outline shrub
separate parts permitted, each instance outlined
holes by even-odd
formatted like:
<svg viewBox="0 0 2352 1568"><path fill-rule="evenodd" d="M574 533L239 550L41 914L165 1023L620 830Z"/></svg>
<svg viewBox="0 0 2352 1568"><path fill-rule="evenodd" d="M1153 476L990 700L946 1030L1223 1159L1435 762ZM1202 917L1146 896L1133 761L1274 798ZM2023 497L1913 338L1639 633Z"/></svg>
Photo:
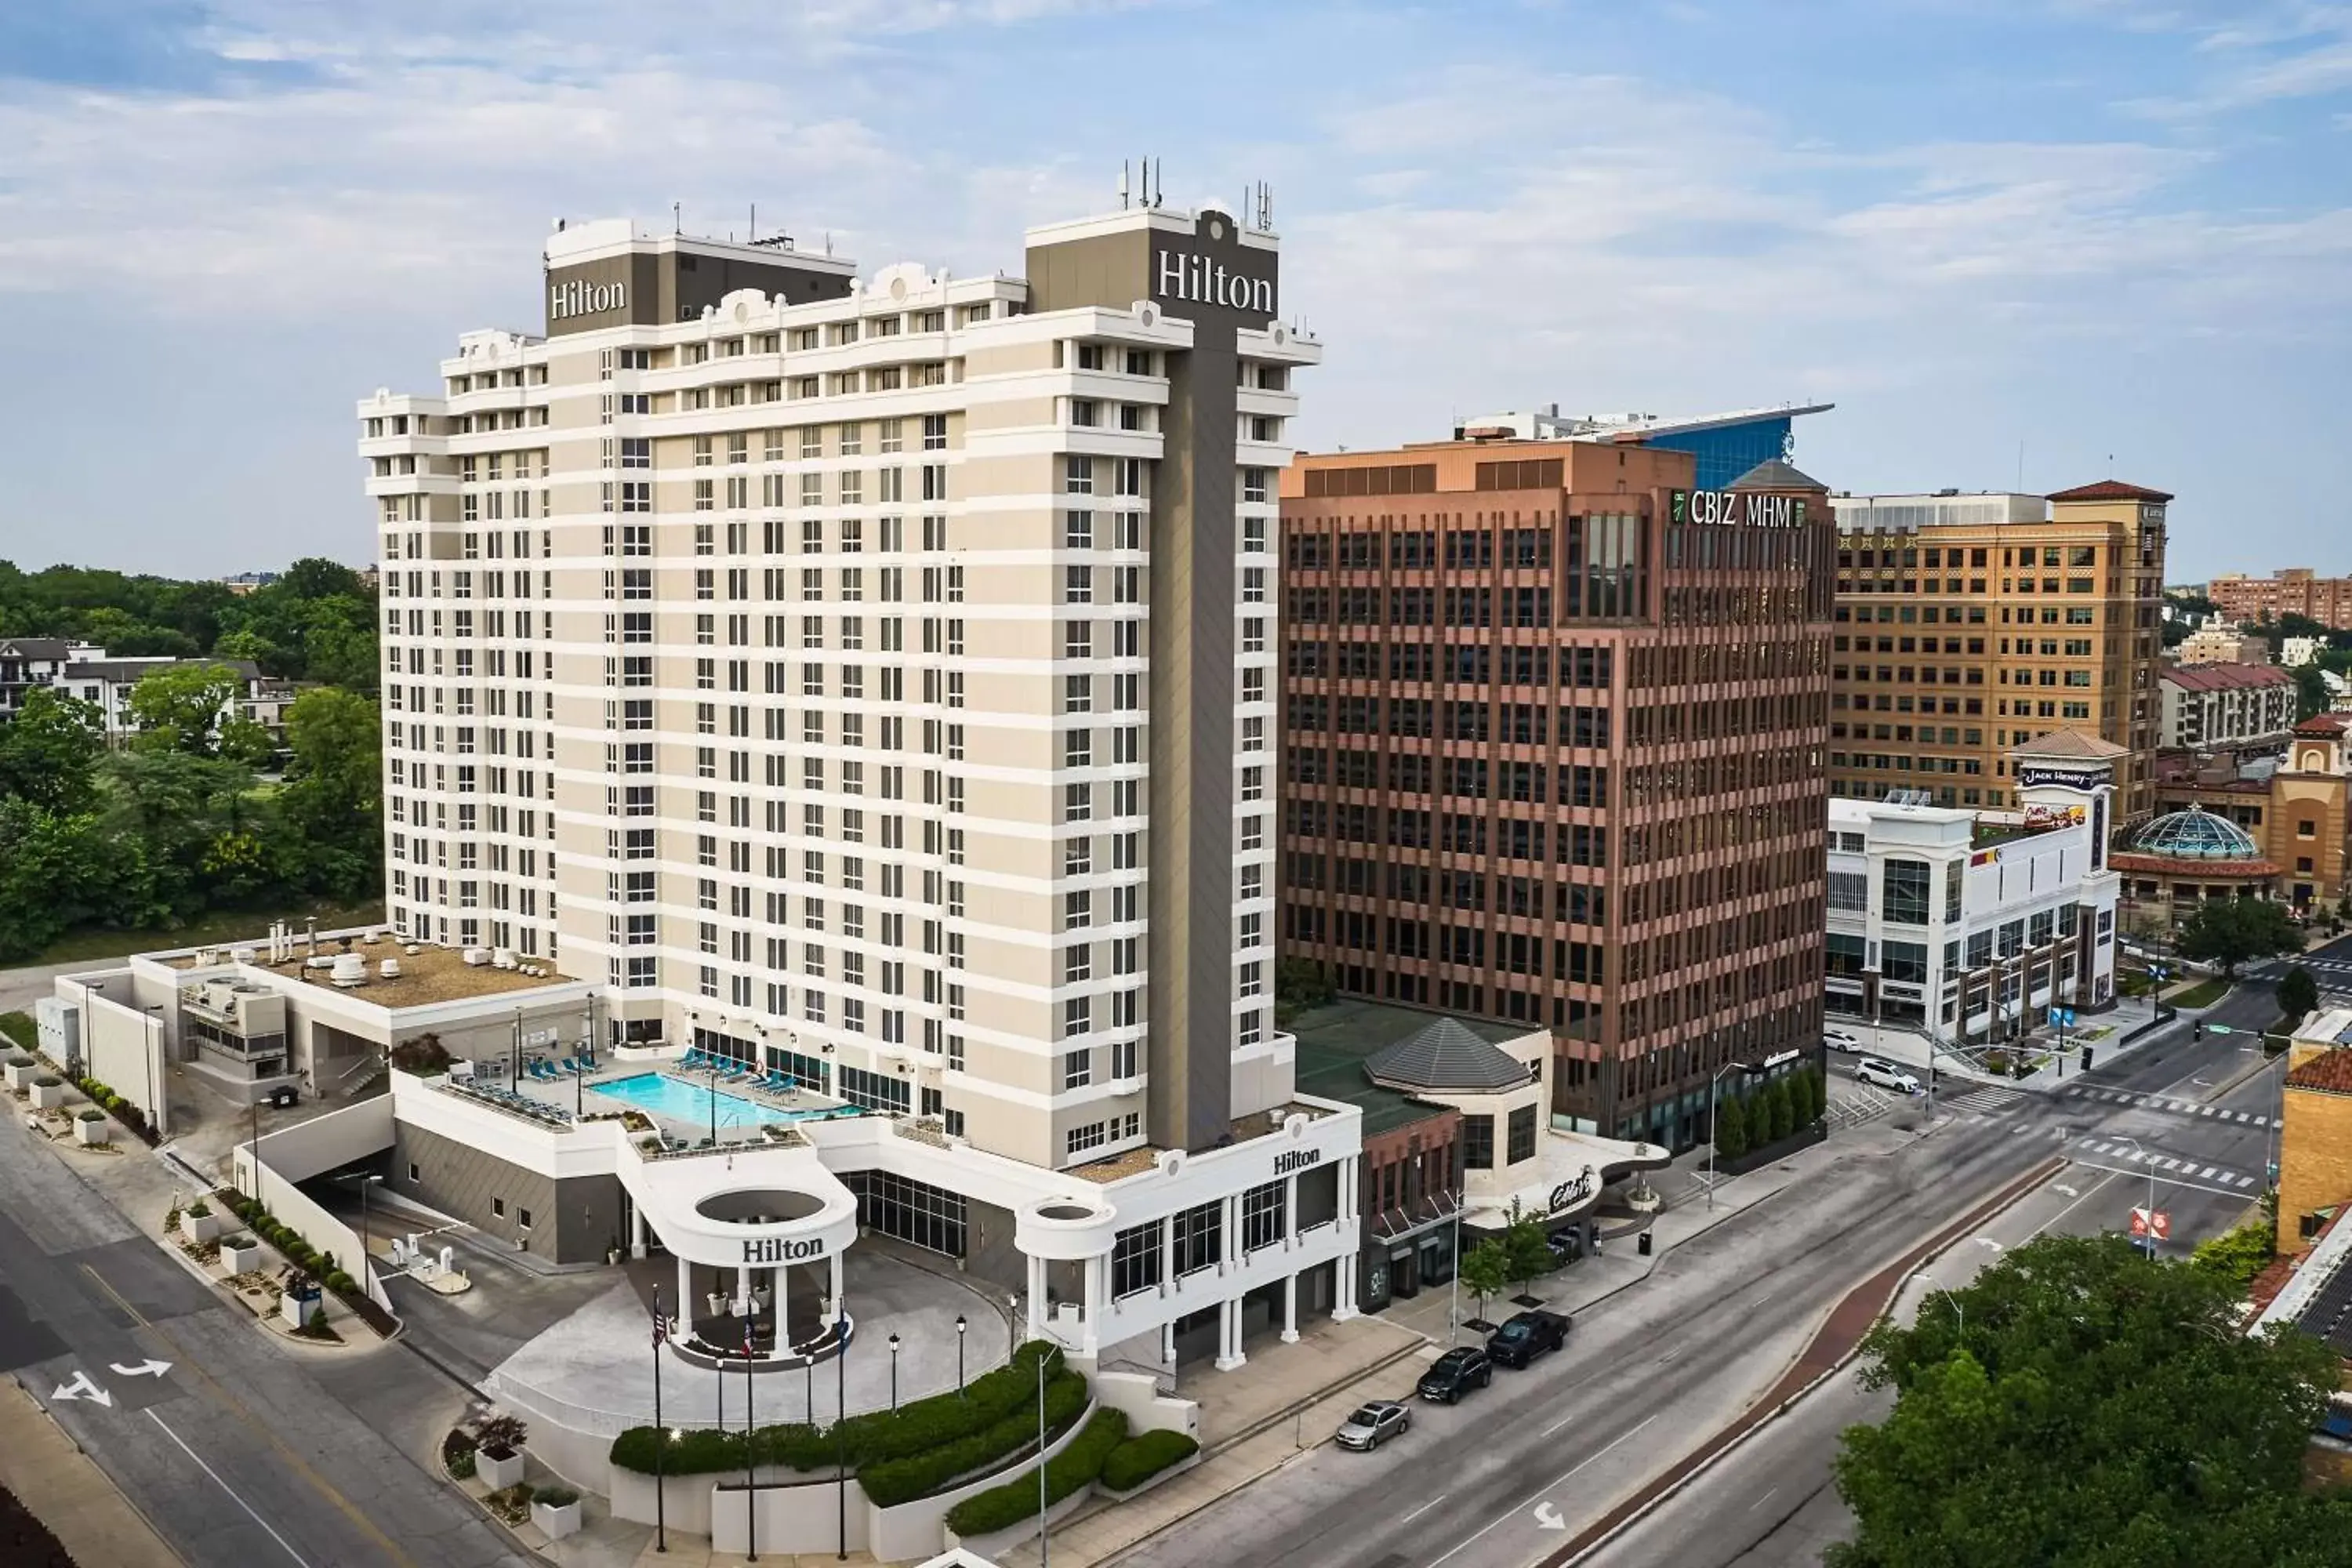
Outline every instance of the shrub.
<svg viewBox="0 0 2352 1568"><path fill-rule="evenodd" d="M518 1483L513 1486L490 1493L483 1500L485 1506L509 1525L519 1525L528 1518L529 1506L534 1492L528 1483Z"/></svg>
<svg viewBox="0 0 2352 1568"><path fill-rule="evenodd" d="M478 1447L509 1452L523 1446L529 1437L527 1425L520 1418L506 1414L496 1414L483 1418L475 1425Z"/></svg>
<svg viewBox="0 0 2352 1568"><path fill-rule="evenodd" d="M205 1199L198 1197L184 1209L184 1213L191 1217L202 1218L210 1216L212 1210Z"/></svg>
<svg viewBox="0 0 2352 1568"><path fill-rule="evenodd" d="M532 1498L535 1502L552 1508L565 1507L578 1501L580 1495L574 1489L561 1484L533 1488Z"/></svg>
<svg viewBox="0 0 2352 1568"><path fill-rule="evenodd" d="M986 1470L1034 1444L1038 1425L1034 1397L988 1427L958 1440L921 1453L861 1467L857 1473L861 1487L875 1504L887 1508L940 1491L965 1477ZM1053 1378L1047 1385L1045 1415L1049 1441L1062 1433L1085 1411L1089 1399L1084 1377L1067 1371Z"/></svg>
<svg viewBox="0 0 2352 1568"><path fill-rule="evenodd" d="M1743 1100L1738 1096L1720 1097L1716 1110L1713 1140L1715 1153L1719 1159L1735 1159L1745 1153L1749 1145L1747 1111Z"/></svg>
<svg viewBox="0 0 2352 1568"><path fill-rule="evenodd" d="M78 1116L78 1120L86 1122L102 1121L106 1119L104 1111L93 1107L83 1110Z"/></svg>
<svg viewBox="0 0 2352 1568"><path fill-rule="evenodd" d="M337 1268L330 1273L325 1282L327 1289L341 1296L356 1295L358 1289L357 1283L350 1274Z"/></svg>
<svg viewBox="0 0 2352 1568"><path fill-rule="evenodd" d="M64 1080L55 1074L44 1074L36 1078L35 1082L37 1087L47 1089L62 1087Z"/></svg>
<svg viewBox="0 0 2352 1568"><path fill-rule="evenodd" d="M452 1478L460 1480L473 1478L477 1471L478 1462L475 1449L469 1446L458 1451L445 1447L445 1465Z"/></svg>
<svg viewBox="0 0 2352 1568"><path fill-rule="evenodd" d="M1109 1454L1127 1439L1127 1418L1121 1411L1098 1410L1077 1437L1044 1467L1047 1508L1097 1479ZM967 1499L950 1510L945 1521L960 1538L982 1535L1010 1527L1036 1514L1039 1505L1037 1477L1034 1468L1020 1478Z"/></svg>
<svg viewBox="0 0 2352 1568"><path fill-rule="evenodd" d="M1195 1439L1181 1431L1155 1430L1142 1433L1117 1446L1106 1458L1099 1478L1103 1485L1117 1491L1129 1491L1171 1466L1195 1454L1200 1447Z"/></svg>

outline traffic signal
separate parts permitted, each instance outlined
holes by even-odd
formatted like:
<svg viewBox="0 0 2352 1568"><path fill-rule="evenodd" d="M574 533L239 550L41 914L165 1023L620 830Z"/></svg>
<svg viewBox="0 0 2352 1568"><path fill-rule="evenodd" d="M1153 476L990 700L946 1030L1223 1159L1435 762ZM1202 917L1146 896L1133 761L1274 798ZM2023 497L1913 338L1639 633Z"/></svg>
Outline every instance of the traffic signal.
<svg viewBox="0 0 2352 1568"><path fill-rule="evenodd" d="M2095 1053L2094 1048L2088 1046L2084 1046L2081 1050L2081 1060L2080 1064L2083 1070L2087 1071L2094 1066Z"/></svg>

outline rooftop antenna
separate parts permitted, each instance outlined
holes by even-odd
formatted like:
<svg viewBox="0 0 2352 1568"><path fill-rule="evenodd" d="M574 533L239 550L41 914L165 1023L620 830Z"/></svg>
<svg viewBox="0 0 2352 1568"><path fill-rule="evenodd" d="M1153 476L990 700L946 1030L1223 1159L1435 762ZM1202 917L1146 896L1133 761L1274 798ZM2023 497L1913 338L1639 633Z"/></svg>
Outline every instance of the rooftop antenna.
<svg viewBox="0 0 2352 1568"><path fill-rule="evenodd" d="M674 200L673 205L674 224L674 233L682 233L682 204Z"/></svg>
<svg viewBox="0 0 2352 1568"><path fill-rule="evenodd" d="M1123 159L1118 190L1122 210L1127 210L1129 205L1129 161Z"/></svg>
<svg viewBox="0 0 2352 1568"><path fill-rule="evenodd" d="M756 218L756 201L750 204L749 219L749 228L747 234L747 242L756 242L758 236Z"/></svg>
<svg viewBox="0 0 2352 1568"><path fill-rule="evenodd" d="M1152 206L1156 208L1161 205L1164 200L1164 186L1162 183L1162 160L1155 157L1154 163Z"/></svg>

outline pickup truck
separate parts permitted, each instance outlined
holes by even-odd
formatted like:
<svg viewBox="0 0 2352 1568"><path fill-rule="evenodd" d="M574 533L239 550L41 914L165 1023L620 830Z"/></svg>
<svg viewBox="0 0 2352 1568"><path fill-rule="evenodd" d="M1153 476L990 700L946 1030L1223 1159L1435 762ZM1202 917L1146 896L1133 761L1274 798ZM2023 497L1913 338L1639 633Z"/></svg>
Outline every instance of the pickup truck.
<svg viewBox="0 0 2352 1568"><path fill-rule="evenodd" d="M1503 1323L1488 1340L1486 1349L1489 1358L1502 1366L1524 1370L1535 1358L1563 1347L1573 1322L1567 1315L1541 1310L1519 1312Z"/></svg>

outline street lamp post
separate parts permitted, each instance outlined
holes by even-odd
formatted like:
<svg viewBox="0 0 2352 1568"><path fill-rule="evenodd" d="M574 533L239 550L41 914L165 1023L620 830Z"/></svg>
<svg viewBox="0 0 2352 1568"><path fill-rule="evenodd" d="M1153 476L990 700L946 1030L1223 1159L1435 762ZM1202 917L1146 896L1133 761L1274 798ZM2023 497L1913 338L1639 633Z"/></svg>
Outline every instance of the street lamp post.
<svg viewBox="0 0 2352 1568"><path fill-rule="evenodd" d="M900 1336L894 1331L888 1337L887 1342L891 1359L890 1365L891 1411L895 1415L898 1409L898 1373L899 1353L901 1346Z"/></svg>
<svg viewBox="0 0 2352 1568"><path fill-rule="evenodd" d="M711 1142L715 1145L717 1142L718 1124L717 1120L717 1098L716 1084L718 1069L715 1058L709 1068L709 1084L706 1096L709 1112L709 1124Z"/></svg>
<svg viewBox="0 0 2352 1568"><path fill-rule="evenodd" d="M746 1380L746 1505L747 1562L757 1563L756 1534L756 1425L754 1397L754 1354L753 1335L757 1308L746 1287L746 1293L737 1304L743 1325L743 1352Z"/></svg>
<svg viewBox="0 0 2352 1568"><path fill-rule="evenodd" d="M1047 1468L1046 1459L1045 1358L1041 1356L1036 1360L1038 1426L1037 1452L1039 1457L1038 1478L1039 1505L1039 1568L1048 1568Z"/></svg>
<svg viewBox="0 0 2352 1568"><path fill-rule="evenodd" d="M965 1338L968 1325L965 1316L960 1313L955 1321L958 1353L958 1390L960 1397L965 1394Z"/></svg>
<svg viewBox="0 0 2352 1568"><path fill-rule="evenodd" d="M1965 1319L1963 1310L1956 1295L1927 1271L1923 1269L1917 1272L1917 1279L1934 1287L1937 1290L1952 1308L1956 1316L1957 1331L1964 1339L1965 1333Z"/></svg>
<svg viewBox="0 0 2352 1568"><path fill-rule="evenodd" d="M653 1336L656 1469L656 1552L666 1553L666 1485L664 1480L667 1436L661 1413L661 1373L663 1344L667 1337L667 1326L662 1310L660 1289L658 1286L655 1287Z"/></svg>
<svg viewBox="0 0 2352 1568"><path fill-rule="evenodd" d="M845 1365L847 1321L844 1301L834 1302L836 1373L836 1406L835 1428L836 1439L837 1485L837 1560L846 1561L846 1465Z"/></svg>

